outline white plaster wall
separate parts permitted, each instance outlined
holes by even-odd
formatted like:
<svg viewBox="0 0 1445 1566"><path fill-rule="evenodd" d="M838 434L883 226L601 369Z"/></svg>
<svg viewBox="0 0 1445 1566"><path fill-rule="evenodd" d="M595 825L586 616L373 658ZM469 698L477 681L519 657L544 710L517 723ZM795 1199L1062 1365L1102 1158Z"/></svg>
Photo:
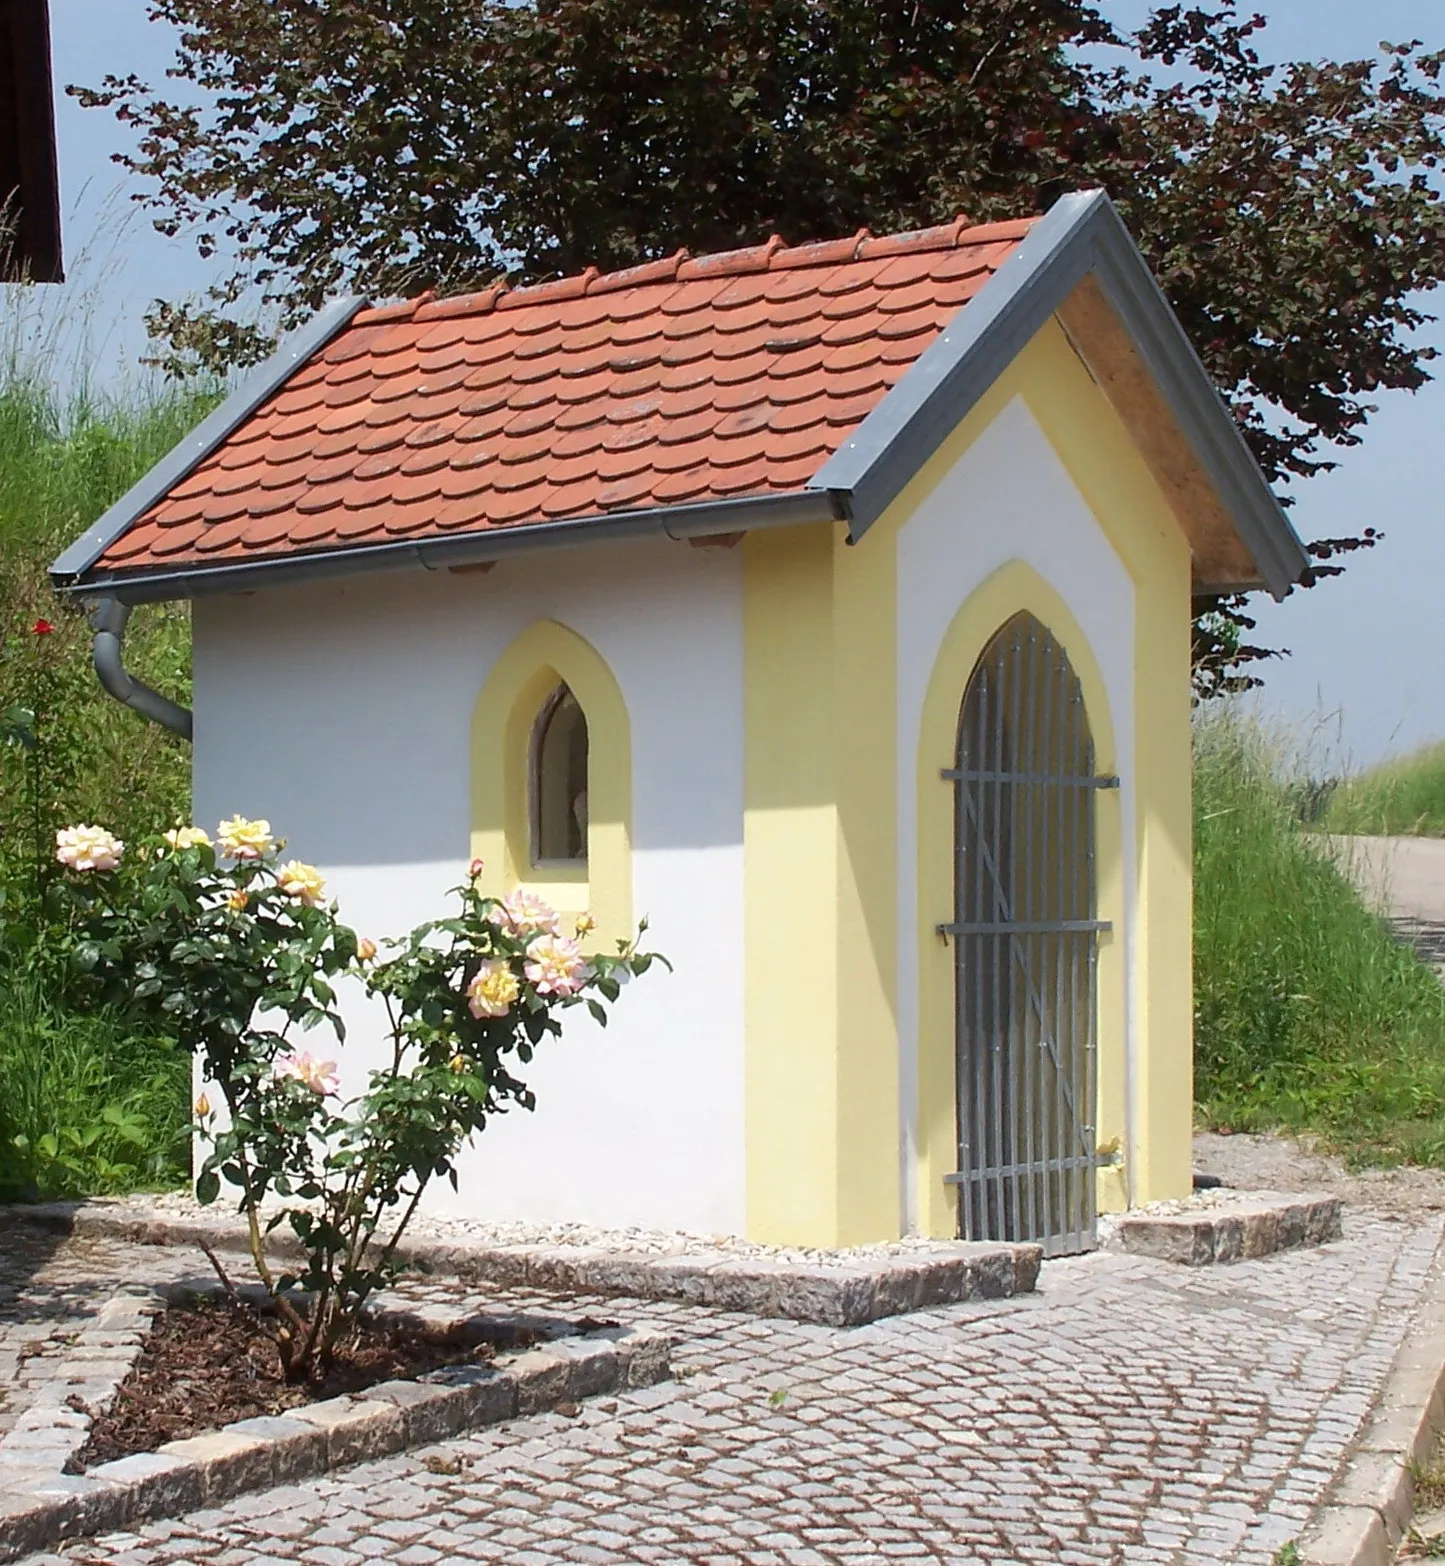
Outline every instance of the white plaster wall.
<svg viewBox="0 0 1445 1566"><path fill-rule="evenodd" d="M898 537L898 781L900 1121L900 1204L905 1233L917 1230L919 1000L916 952L919 940L933 937L917 928L917 773L923 703L943 638L961 606L989 576L1012 559L1024 562L1046 580L1065 602L1094 650L1106 689L1120 764L1125 898L1123 937L1126 969L1126 1068L1132 1085L1137 1054L1136 896L1137 882L1134 783L1134 587L1129 574L1023 399L1014 398L908 519ZM951 755L926 760L929 767L952 765ZM939 923L950 917L950 909L939 909Z"/></svg>
<svg viewBox="0 0 1445 1566"><path fill-rule="evenodd" d="M555 618L585 638L613 670L629 713L633 751L634 909L651 917L650 945L675 963L628 987L607 1030L574 1011L561 1040L545 1042L528 1074L539 1108L496 1119L460 1161L458 1195L440 1181L430 1191L432 1209L490 1218L653 1226L739 1234L744 1226L743 1027L743 671L741 552L648 541L513 558L485 576L408 571L203 600L195 604L195 819L208 827L232 812L268 817L298 856L322 866L348 924L378 938L438 915L469 861L469 722L476 697L498 655L536 618ZM341 1054L344 1089L355 1092L380 1054L380 1022L354 994L345 1005L350 1034Z"/></svg>

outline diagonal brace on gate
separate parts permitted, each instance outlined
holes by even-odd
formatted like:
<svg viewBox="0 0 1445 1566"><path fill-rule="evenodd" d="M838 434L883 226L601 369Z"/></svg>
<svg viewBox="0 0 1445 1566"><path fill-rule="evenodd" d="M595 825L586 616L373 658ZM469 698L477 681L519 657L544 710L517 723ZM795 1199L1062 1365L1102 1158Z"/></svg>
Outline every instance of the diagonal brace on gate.
<svg viewBox="0 0 1445 1566"><path fill-rule="evenodd" d="M1109 920L1014 921L1011 901L1002 884L1002 877L978 818L976 802L969 790L962 790L964 808L979 830L978 845L991 889L995 919L987 923L952 923L938 925L938 933L946 938L987 933L1009 935L1008 945L1014 964L1022 977L1029 1007L1037 1020L1041 1041L1046 1048L1079 1145L1086 1154L1092 1154L1057 1044L1049 1035L1045 1007L1026 947L1014 937L1021 934L1044 933L1097 932L1113 928ZM1116 776L1074 780L1082 786L1101 788L1118 787ZM1023 775L998 773L988 775L990 780L1022 781ZM969 775L954 769L944 769L943 778L957 781Z"/></svg>

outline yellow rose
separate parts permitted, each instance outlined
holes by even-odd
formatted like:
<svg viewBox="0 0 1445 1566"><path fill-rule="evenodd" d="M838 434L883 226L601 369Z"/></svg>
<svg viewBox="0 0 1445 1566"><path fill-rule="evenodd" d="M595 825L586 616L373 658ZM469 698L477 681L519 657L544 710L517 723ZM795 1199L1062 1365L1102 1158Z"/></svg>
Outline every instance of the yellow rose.
<svg viewBox="0 0 1445 1566"><path fill-rule="evenodd" d="M269 821L263 819L249 820L238 815L222 821L218 827L217 840L222 853L228 857L239 860L257 860L276 849L277 845L272 835Z"/></svg>
<svg viewBox="0 0 1445 1566"><path fill-rule="evenodd" d="M205 831L193 826L174 828L163 834L163 839L172 850L180 851L194 847L211 845L211 839Z"/></svg>
<svg viewBox="0 0 1445 1566"><path fill-rule="evenodd" d="M481 963L476 975L468 987L469 1008L473 1016L479 1019L500 1017L505 1015L521 992L519 983L506 961L490 959Z"/></svg>
<svg viewBox="0 0 1445 1566"><path fill-rule="evenodd" d="M584 911L576 920L575 930L578 937L583 937L596 929L597 923L590 911Z"/></svg>
<svg viewBox="0 0 1445 1566"><path fill-rule="evenodd" d="M321 906L325 898L325 881L315 867L294 860L277 867L276 874L278 888L310 908Z"/></svg>
<svg viewBox="0 0 1445 1566"><path fill-rule="evenodd" d="M449 1069L455 1074L462 1074L468 1069L466 1059L459 1054L452 1057L449 1063Z"/></svg>
<svg viewBox="0 0 1445 1566"><path fill-rule="evenodd" d="M196 1116L203 1119L209 1116L211 1112L211 1107L207 1096L203 1091L195 1101L194 1108Z"/></svg>
<svg viewBox="0 0 1445 1566"><path fill-rule="evenodd" d="M357 944L357 957L362 962L370 962L376 957L378 948L375 942L367 937L362 937Z"/></svg>
<svg viewBox="0 0 1445 1566"><path fill-rule="evenodd" d="M238 888L229 894L226 900L229 907L235 911L243 911L249 904L249 895L247 891Z"/></svg>

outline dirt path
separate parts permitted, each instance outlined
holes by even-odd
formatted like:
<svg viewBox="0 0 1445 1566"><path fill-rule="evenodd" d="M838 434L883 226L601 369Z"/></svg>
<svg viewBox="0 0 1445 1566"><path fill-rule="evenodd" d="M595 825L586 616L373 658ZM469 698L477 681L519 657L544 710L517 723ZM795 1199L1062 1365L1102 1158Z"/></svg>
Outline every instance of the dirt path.
<svg viewBox="0 0 1445 1566"><path fill-rule="evenodd" d="M1351 1208L1368 1211L1390 1219L1410 1219L1445 1210L1445 1170L1411 1167L1350 1172L1340 1158L1317 1152L1306 1143L1279 1135L1197 1133L1194 1139L1194 1169L1219 1176L1231 1188L1252 1191L1325 1191L1339 1194Z"/></svg>
<svg viewBox="0 0 1445 1566"><path fill-rule="evenodd" d="M1422 955L1445 973L1445 839L1413 837L1376 837L1356 836L1331 839L1341 853L1341 862L1369 901L1388 916L1401 936L1413 943Z"/></svg>

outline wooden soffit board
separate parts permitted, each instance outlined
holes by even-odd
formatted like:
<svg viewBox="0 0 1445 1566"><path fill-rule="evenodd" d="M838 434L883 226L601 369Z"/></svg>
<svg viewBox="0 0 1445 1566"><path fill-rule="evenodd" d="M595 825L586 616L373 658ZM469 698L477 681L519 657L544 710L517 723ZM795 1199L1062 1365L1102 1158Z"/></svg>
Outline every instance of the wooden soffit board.
<svg viewBox="0 0 1445 1566"><path fill-rule="evenodd" d="M1130 432L1140 454L1169 503L1189 543L1193 561L1193 583L1195 596L1239 590L1239 584L1259 582L1260 569L1239 535L1215 487L1134 344L1092 274L1077 285L1058 308L1058 317L1082 362Z"/></svg>

